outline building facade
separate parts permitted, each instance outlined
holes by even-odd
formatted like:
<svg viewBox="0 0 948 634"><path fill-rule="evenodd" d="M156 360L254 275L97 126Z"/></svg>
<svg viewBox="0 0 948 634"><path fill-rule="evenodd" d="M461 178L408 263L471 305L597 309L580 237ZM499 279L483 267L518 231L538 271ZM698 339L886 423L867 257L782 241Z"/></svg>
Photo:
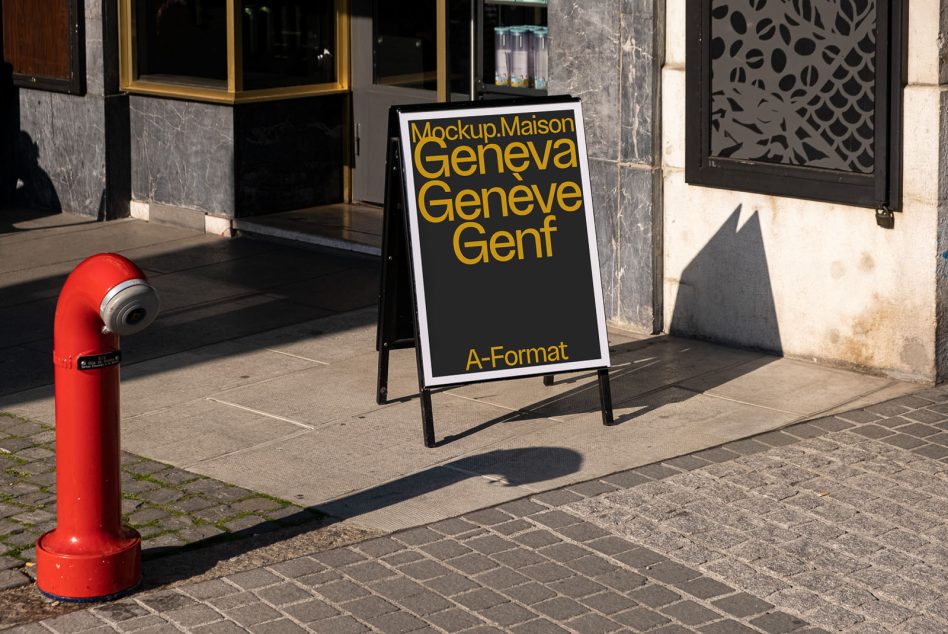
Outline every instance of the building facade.
<svg viewBox="0 0 948 634"><path fill-rule="evenodd" d="M17 203L111 218L130 214L228 234L235 218L346 201L379 202L385 110L392 103L485 96L492 71L489 27L495 23L545 22L549 32L549 93L580 96L584 105L607 317L639 332L679 334L918 381L940 381L948 372L948 128L946 29L948 0L771 3L712 0L581 0L389 3L365 0L313 2L86 0L79 7L82 89L52 91L8 81L4 134L15 151L15 185L8 176L3 185ZM27 33L4 1L4 56L30 57L14 45Z"/></svg>

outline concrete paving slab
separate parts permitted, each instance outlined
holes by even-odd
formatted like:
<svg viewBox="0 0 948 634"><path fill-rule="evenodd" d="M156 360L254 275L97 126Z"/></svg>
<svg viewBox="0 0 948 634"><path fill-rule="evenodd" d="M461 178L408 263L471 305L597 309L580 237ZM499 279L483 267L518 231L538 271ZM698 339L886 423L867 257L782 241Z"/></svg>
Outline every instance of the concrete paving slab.
<svg viewBox="0 0 948 634"><path fill-rule="evenodd" d="M752 363L723 373L711 373L682 383L683 387L743 402L801 414L823 412L859 397L874 392L891 383L889 379L835 369L795 360L772 358L772 362L754 367Z"/></svg>
<svg viewBox="0 0 948 634"><path fill-rule="evenodd" d="M122 374L122 415L126 418L167 408L176 405L191 402L214 394L322 366L309 361L268 351L239 351L233 343L225 342L124 367Z"/></svg>
<svg viewBox="0 0 948 634"><path fill-rule="evenodd" d="M49 264L84 258L95 253L113 251L120 248L126 249L145 246L193 236L196 232L172 227L154 225L129 219L91 225L81 231L47 234L43 232L42 239L19 239L6 241L0 247L0 272L8 272L29 268L32 263Z"/></svg>
<svg viewBox="0 0 948 634"><path fill-rule="evenodd" d="M14 393L25 389L39 382L51 382L53 376L51 351L41 351L21 346L14 346L0 349L0 353L7 359L16 359L16 363L0 363L0 395Z"/></svg>
<svg viewBox="0 0 948 634"><path fill-rule="evenodd" d="M319 278L342 271L362 268L364 264L361 260L353 258L340 258L327 252L309 251L302 251L295 249L276 249L271 245L270 252L255 257L230 259L206 265L192 271L196 275L207 281L225 284L237 283L246 289L256 292L265 292L280 288L292 283Z"/></svg>
<svg viewBox="0 0 948 634"><path fill-rule="evenodd" d="M864 407L910 394L918 391L920 387L918 384L898 381L891 381L885 386L828 410L825 415L837 414L854 409L864 408Z"/></svg>
<svg viewBox="0 0 948 634"><path fill-rule="evenodd" d="M99 223L94 219L88 217L73 214L16 209L1 209L0 214L0 244L43 239L50 235L82 231L94 227Z"/></svg>
<svg viewBox="0 0 948 634"><path fill-rule="evenodd" d="M8 307L57 297L66 278L73 268L80 263L82 259L76 259L63 262L27 268L0 274L0 306Z"/></svg>
<svg viewBox="0 0 948 634"><path fill-rule="evenodd" d="M628 401L614 408L616 426L604 427L598 410L572 416L528 434L515 436L494 445L494 449L521 450L536 446L559 447L574 451L582 457L580 470L528 485L538 491L583 481L720 444L727 441L779 428L797 419L798 415L726 400L674 387ZM499 465L494 461L481 462L474 458L476 473L496 474L501 468L519 478L526 477L536 464Z"/></svg>
<svg viewBox="0 0 948 634"><path fill-rule="evenodd" d="M215 398L231 403L295 420L315 427L327 422L376 410L376 367L374 354L366 354L330 365L318 365L278 381L240 387L215 393ZM391 363L394 368L389 380L389 392L392 398L409 397L417 393L417 378L414 368L414 352L410 350L398 350L391 355Z"/></svg>
<svg viewBox="0 0 948 634"><path fill-rule="evenodd" d="M203 271L184 270L172 273L149 276L149 282L157 289L161 303L161 315L173 314L181 309L234 297L241 297L254 294L254 289L244 284L238 279L223 281L207 277Z"/></svg>
<svg viewBox="0 0 948 634"><path fill-rule="evenodd" d="M39 421L49 424L54 424L55 420L54 407L54 387L50 384L11 393L0 397L0 411L10 413L25 418Z"/></svg>
<svg viewBox="0 0 948 634"><path fill-rule="evenodd" d="M266 257L272 249L269 245L243 240L236 240L205 234L198 234L175 240L140 247L123 249L118 251L136 262L141 268L158 273L169 273L202 267L241 258Z"/></svg>
<svg viewBox="0 0 948 634"><path fill-rule="evenodd" d="M18 345L50 339L52 335L55 310L57 299L53 297L39 299L32 302L0 307L0 323L3 329L3 346Z"/></svg>
<svg viewBox="0 0 948 634"><path fill-rule="evenodd" d="M344 311L377 305L380 276L378 265L373 263L344 271L334 272L327 275L281 285L270 292L276 297L332 311Z"/></svg>
<svg viewBox="0 0 948 634"><path fill-rule="evenodd" d="M242 449L298 434L302 428L298 425L206 399L199 399L151 413L123 419L122 428L125 450L186 469L195 463L214 459Z"/></svg>
<svg viewBox="0 0 948 634"><path fill-rule="evenodd" d="M319 505L329 500L356 492L372 497L367 491L381 484L408 477L418 484L418 472L451 462L468 452L476 452L522 430L506 423L516 415L505 410L488 405L467 401L439 393L433 400L438 419L437 428L442 436L458 435L486 422L494 423L482 434L470 434L436 448L425 450L421 445L422 436L418 401L405 402L325 424L310 432L192 465L191 469L203 474L225 474L227 482L242 478L259 483L262 474L267 474L268 493L310 505Z"/></svg>
<svg viewBox="0 0 948 634"><path fill-rule="evenodd" d="M187 306L177 310L163 312L155 323L145 331L123 341L125 359L128 364L225 341L296 323L308 321L326 314L323 310L280 300L261 294L252 294L239 297L226 298L212 302Z"/></svg>
<svg viewBox="0 0 948 634"><path fill-rule="evenodd" d="M374 355L378 312L376 306L266 331L243 338L238 342L250 349L264 348L328 363L368 354ZM414 367L414 358L407 360Z"/></svg>

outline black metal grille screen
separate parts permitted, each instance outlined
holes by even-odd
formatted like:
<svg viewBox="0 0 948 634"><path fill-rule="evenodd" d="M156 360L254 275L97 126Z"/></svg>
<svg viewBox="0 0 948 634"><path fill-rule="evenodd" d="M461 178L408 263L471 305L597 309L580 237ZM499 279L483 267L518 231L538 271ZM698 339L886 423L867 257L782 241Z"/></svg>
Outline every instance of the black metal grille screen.
<svg viewBox="0 0 948 634"><path fill-rule="evenodd" d="M711 93L710 156L813 167L868 174L875 170L875 119L877 0L712 0L710 25Z"/></svg>

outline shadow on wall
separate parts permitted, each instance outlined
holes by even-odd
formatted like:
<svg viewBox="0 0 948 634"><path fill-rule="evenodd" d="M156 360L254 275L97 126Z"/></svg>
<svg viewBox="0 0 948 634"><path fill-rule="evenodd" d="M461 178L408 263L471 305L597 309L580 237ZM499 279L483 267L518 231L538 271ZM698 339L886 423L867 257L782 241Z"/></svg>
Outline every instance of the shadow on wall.
<svg viewBox="0 0 948 634"><path fill-rule="evenodd" d="M4 61L0 66L0 121L2 125L0 132L0 207L15 207L43 212L62 212L61 203L54 184L40 164L40 152L37 144L27 132L20 130L19 92L12 79L12 67Z"/></svg>
<svg viewBox="0 0 948 634"><path fill-rule="evenodd" d="M699 338L734 346L758 350L780 355L782 351L780 333L758 213L754 212L740 227L742 207L740 204L721 227L682 273L668 334Z"/></svg>

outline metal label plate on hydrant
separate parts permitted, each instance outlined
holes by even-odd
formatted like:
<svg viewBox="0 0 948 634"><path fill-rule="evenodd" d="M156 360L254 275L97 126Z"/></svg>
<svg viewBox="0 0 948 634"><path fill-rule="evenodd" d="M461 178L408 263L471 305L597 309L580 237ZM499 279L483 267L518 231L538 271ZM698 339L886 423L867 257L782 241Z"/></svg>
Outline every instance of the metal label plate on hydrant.
<svg viewBox="0 0 948 634"><path fill-rule="evenodd" d="M77 368L80 370L92 370L117 365L121 362L121 351L114 351L98 355L79 357L77 361Z"/></svg>

